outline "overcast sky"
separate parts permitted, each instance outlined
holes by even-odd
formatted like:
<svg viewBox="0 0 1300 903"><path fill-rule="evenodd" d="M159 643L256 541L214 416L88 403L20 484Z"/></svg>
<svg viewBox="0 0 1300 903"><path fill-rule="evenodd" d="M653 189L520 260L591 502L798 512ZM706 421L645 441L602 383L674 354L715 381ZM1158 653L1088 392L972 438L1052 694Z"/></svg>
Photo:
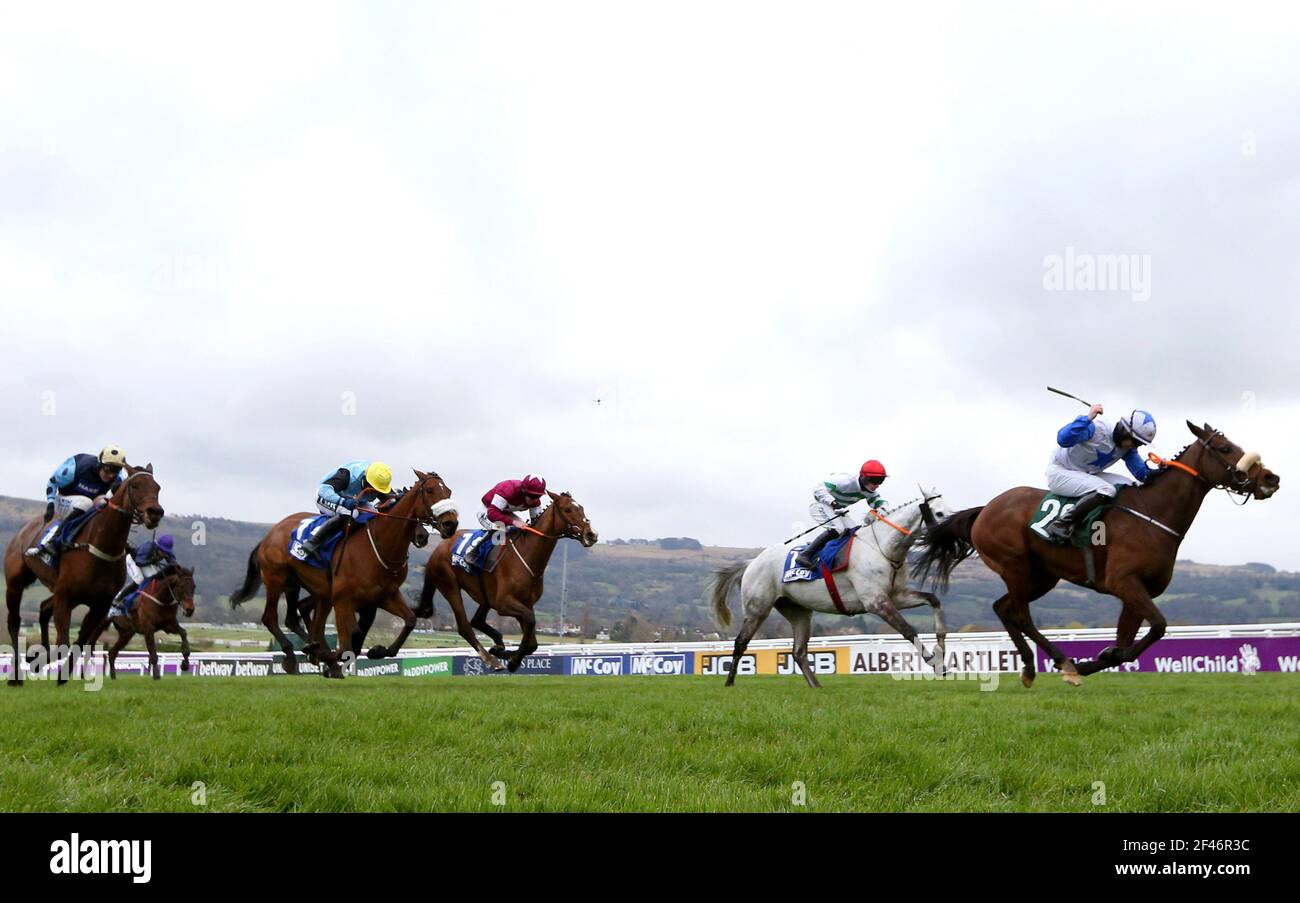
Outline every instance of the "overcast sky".
<svg viewBox="0 0 1300 903"><path fill-rule="evenodd" d="M1285 9L1170 4L1023 5L660 3L268 4L53 4L5 3L0 40L0 278L6 340L0 379L0 494L39 498L51 471L66 455L120 442L134 463L154 462L167 510L268 522L311 505L319 477L350 458L440 471L469 513L494 481L535 471L577 496L603 537L691 535L713 544L755 545L782 539L805 517L811 487L824 474L879 457L891 470L886 497L907 500L920 480L941 487L954 508L982 504L1012 485L1042 485L1056 430L1084 408L1043 390L1051 383L1120 412L1145 406L1161 425L1155 449L1170 456L1191 439L1183 420L1207 421L1262 455L1284 482L1277 498L1236 510L1220 492L1209 497L1180 554L1211 563L1262 561L1300 570L1295 530L1300 468L1300 23ZM1103 291L1050 287L1050 260L1129 255L1135 283Z"/></svg>

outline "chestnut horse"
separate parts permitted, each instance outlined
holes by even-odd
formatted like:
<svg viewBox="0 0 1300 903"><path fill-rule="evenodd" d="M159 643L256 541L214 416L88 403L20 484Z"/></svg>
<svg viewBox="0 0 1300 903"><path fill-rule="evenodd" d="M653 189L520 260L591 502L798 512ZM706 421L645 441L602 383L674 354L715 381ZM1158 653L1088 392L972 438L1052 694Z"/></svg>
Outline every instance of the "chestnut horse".
<svg viewBox="0 0 1300 903"><path fill-rule="evenodd" d="M351 652L358 611L365 619L366 609L378 607L400 618L405 625L392 647L374 646L368 653L369 658L383 658L396 654L417 622L400 590L407 574L409 548L422 524L433 524L442 537L453 536L459 523L450 490L437 474L416 471L417 485L404 491L361 527L349 524L335 549L329 569L312 567L288 555L291 534L301 521L314 515L303 511L279 521L250 553L245 583L229 598L232 609L253 596L260 584L265 584L266 594L263 622L285 652L285 672L298 673L295 651L280 629L278 614L279 596L289 587L292 594L301 589L316 600L310 643L304 651L323 657L325 676L342 677L338 662ZM336 652L329 652L324 641L325 624L332 608L340 646ZM295 608L296 598L294 594L289 607Z"/></svg>
<svg viewBox="0 0 1300 903"><path fill-rule="evenodd" d="M1095 580L1090 589L1120 598L1123 606L1117 627L1116 645L1104 649L1095 660L1076 664L1041 634L1030 616L1029 604L1052 589L1061 578L1089 588L1084 552L1075 547L1050 544L1027 526L1046 492L1024 486L1006 491L984 506L961 511L927 531L917 543L923 550L912 572L945 587L955 566L974 552L1005 582L1007 592L992 605L1024 661L1022 685L1031 686L1035 676L1034 659L1025 635L1049 656L1067 683L1078 686L1081 676L1134 661L1165 634L1166 619L1153 600L1168 587L1180 543L1211 489L1223 489L1244 498L1268 499L1280 488L1280 478L1263 466L1258 453L1247 453L1207 424L1199 428L1187 422L1196 439L1144 485L1120 488L1113 507L1103 513L1104 543L1094 546ZM1134 642L1143 620L1151 626L1141 640Z"/></svg>
<svg viewBox="0 0 1300 903"><path fill-rule="evenodd" d="M536 649L534 606L542 595L544 572L559 538L575 539L589 549L598 539L582 507L566 492L558 495L547 492L553 502L530 529L521 535L512 534L504 541L507 548L492 573L477 572L473 574L451 564L451 553L461 534L447 538L434 550L427 562L418 613L425 617L431 616L435 589L447 599L455 617L458 631L493 670L502 670L502 664L496 657L506 653L501 633L486 623L489 608L519 621L523 635L519 646L508 663L508 671L515 672L525 657ZM479 606L473 619L467 621L461 594L463 589ZM493 648L485 652L473 628L486 633L494 642Z"/></svg>
<svg viewBox="0 0 1300 903"><path fill-rule="evenodd" d="M62 551L53 570L38 559L24 556L24 550L33 545L46 525L43 516L32 519L11 539L4 558L8 623L14 669L8 681L12 687L23 684L17 658L20 607L24 590L38 579L53 593L50 599L56 631L56 649L50 650L47 636L43 640L47 661L52 662L68 649L71 613L76 605L87 605L90 610L82 621L77 640L66 660L61 659L58 684L65 683L81 648L97 637L111 601L126 580L124 559L131 525L142 522L152 531L165 514L159 503L159 489L150 464L142 468L127 466L125 478L105 505L95 511L81 527L72 546Z"/></svg>
<svg viewBox="0 0 1300 903"><path fill-rule="evenodd" d="M178 610L183 611L186 617L192 617L195 610L194 600L195 586L192 569L177 567L162 575L156 576L145 582L139 589L136 601L127 615L112 618L110 622L117 630L117 640L108 653L109 677L116 679L115 663L118 654L130 641L137 632L143 635L148 653L153 680L161 679L154 634L159 630L180 636L182 656L181 670L188 673L190 649L187 633L179 623Z"/></svg>

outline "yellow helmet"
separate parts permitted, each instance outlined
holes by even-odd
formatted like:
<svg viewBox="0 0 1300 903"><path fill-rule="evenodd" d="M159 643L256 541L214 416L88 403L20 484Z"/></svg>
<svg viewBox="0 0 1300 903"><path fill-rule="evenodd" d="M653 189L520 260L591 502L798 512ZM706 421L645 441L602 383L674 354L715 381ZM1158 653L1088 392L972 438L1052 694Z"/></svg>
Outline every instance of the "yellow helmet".
<svg viewBox="0 0 1300 903"><path fill-rule="evenodd" d="M365 477L367 484L382 494L388 494L391 488L392 480L392 470L386 463L376 461L370 464L365 473Z"/></svg>
<svg viewBox="0 0 1300 903"><path fill-rule="evenodd" d="M108 445L101 450L99 457L99 463L104 466L119 468L126 465L126 459L124 453L119 445Z"/></svg>

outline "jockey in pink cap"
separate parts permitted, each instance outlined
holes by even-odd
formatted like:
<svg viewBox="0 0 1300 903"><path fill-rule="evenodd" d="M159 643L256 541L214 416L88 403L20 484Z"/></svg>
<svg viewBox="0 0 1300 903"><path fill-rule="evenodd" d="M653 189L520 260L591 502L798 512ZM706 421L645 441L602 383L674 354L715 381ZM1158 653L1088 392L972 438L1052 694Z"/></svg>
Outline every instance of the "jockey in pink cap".
<svg viewBox="0 0 1300 903"><path fill-rule="evenodd" d="M542 477L530 474L519 480L506 480L498 483L481 498L485 509L479 516L480 525L489 530L504 530L511 526L531 525L542 512L542 497L546 495L546 482ZM529 512L529 518L526 523L516 514L525 510Z"/></svg>

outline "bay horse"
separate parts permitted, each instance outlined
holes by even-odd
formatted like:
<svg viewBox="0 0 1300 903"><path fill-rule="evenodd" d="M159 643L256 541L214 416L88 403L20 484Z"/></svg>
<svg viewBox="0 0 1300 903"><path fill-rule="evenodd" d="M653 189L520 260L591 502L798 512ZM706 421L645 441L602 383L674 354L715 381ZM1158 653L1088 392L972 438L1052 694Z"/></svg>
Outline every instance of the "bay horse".
<svg viewBox="0 0 1300 903"><path fill-rule="evenodd" d="M915 571L942 588L958 563L977 551L984 563L1002 579L1008 591L992 605L1023 660L1022 685L1030 688L1036 675L1033 655L1024 637L1028 636L1051 659L1067 684L1079 686L1080 677L1133 661L1164 635L1167 621L1153 599L1163 593L1171 580L1178 547L1211 489L1222 489L1244 498L1269 499L1280 487L1280 478L1264 466L1257 452L1247 453L1208 423L1200 427L1186 423L1196 439L1143 485L1121 487L1113 505L1102 514L1104 543L1094 546L1095 581L1090 585L1083 551L1049 543L1028 527L1046 491L1022 486L1004 492L984 506L963 510L928 531L915 544L922 550ZM1062 579L1120 599L1123 606L1117 626L1116 644L1103 650L1095 660L1074 663L1040 633L1030 615L1029 604L1048 592ZM1150 625L1146 635L1134 643L1143 620Z"/></svg>
<svg viewBox="0 0 1300 903"><path fill-rule="evenodd" d="M110 624L117 629L117 640L108 653L109 674L113 680L117 677L115 664L118 653L127 645L137 632L143 635L148 653L153 680L160 680L161 674L155 642L155 632L162 631L180 636L182 657L181 670L188 673L190 650L187 633L178 620L178 610L183 611L186 617L192 617L195 610L194 599L195 585L193 569L177 567L150 579L139 588L137 598L129 614L110 619Z"/></svg>
<svg viewBox="0 0 1300 903"><path fill-rule="evenodd" d="M71 647L67 660L59 658L58 684L63 685L76 662L80 650L98 635L111 601L126 580L125 558L129 532L133 524L142 523L149 529L155 529L165 513L159 502L160 487L153 477L152 463L142 468L125 466L126 476L105 504L92 513L80 529L72 547L62 550L54 568L24 554L47 526L43 516L34 517L12 537L4 557L8 625L14 669L7 683L12 686L23 685L18 663L18 637L23 590L38 580L51 590L50 604L56 631L56 649L50 649L47 635L42 638L47 661L52 662L69 648L71 610L79 604L90 608L81 624L76 644Z"/></svg>
<svg viewBox="0 0 1300 903"><path fill-rule="evenodd" d="M739 582L741 603L745 618L735 641L732 664L724 685L733 686L747 645L774 608L790 623L793 634L792 655L811 689L821 687L806 658L813 613L855 615L869 613L877 616L917 648L925 662L934 664L936 673L943 674L946 630L939 599L935 594L908 588L907 549L910 537L924 524L934 524L950 515L940 492L934 489L922 490L922 497L900 504L860 527L852 542L847 570L833 578L840 596L838 603L831 595L823 578L783 584L785 563L800 537L766 547L757 557L717 570L708 592L716 622L724 629L732 623L728 602L730 589ZM905 609L930 604L935 620L936 646L928 652L918 644L916 631L900 612Z"/></svg>
<svg viewBox="0 0 1300 903"><path fill-rule="evenodd" d="M298 673L295 651L279 627L278 600L286 588L301 589L316 600L309 645L303 650L324 660L323 674L330 677L343 677L338 661L352 650L357 614L369 608L381 608L401 619L404 626L395 643L388 647L377 645L366 654L371 658L395 656L417 622L400 590L407 574L409 547L423 524L433 524L441 536L453 536L459 523L450 490L437 474L416 470L417 484L401 492L363 526L348 525L336 548L328 568L312 567L288 554L291 534L303 519L317 516L307 512L295 513L277 523L250 553L245 582L229 599L233 609L252 597L259 585L266 585L266 601L262 621L285 653L284 666L287 673ZM331 652L325 645L324 630L332 609L339 641L338 650ZM289 607L296 608L296 594Z"/></svg>
<svg viewBox="0 0 1300 903"><path fill-rule="evenodd" d="M499 563L491 573L477 571L471 574L451 563L451 552L465 531L444 539L431 554L427 562L418 613L426 618L431 615L435 590L447 599L456 620L458 633L471 645L490 668L515 672L524 658L538 647L535 634L536 621L533 609L542 595L544 572L558 541L564 538L577 540L588 549L599 540L581 505L568 493L547 492L552 502L529 529L506 538ZM506 654L502 634L486 622L489 609L518 620L523 635L520 644L505 667L497 658ZM462 591L479 604L473 620L466 619ZM490 650L484 650L475 633L475 628L488 635L495 643ZM487 537L482 542L492 542L494 537Z"/></svg>

